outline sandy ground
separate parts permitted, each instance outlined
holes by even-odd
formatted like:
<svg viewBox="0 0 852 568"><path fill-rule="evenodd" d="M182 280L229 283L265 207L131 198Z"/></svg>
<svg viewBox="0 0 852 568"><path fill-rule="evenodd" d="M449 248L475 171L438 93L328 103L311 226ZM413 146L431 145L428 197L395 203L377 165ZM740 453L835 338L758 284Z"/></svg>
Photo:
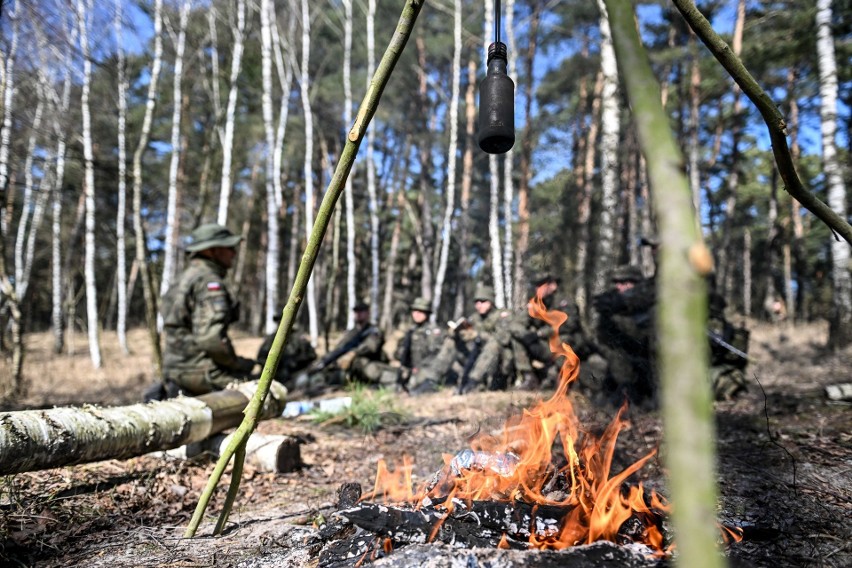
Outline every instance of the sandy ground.
<svg viewBox="0 0 852 568"><path fill-rule="evenodd" d="M380 457L399 465L405 455L413 458L415 480L425 480L443 464L443 455L464 449L474 432L499 428L505 418L534 402L536 395L516 392L475 394L462 397L443 392L415 398L398 396L388 410L402 421L369 434L341 424L321 425L302 419L264 421L260 432L290 434L303 439L302 456L306 466L298 472L276 475L247 468L228 528L222 537L210 536L226 490L226 479L214 495L197 539L180 538L214 465L209 459L178 461L151 456L0 477L0 561L23 566L298 566L315 564L302 542L333 509L339 484L353 481L370 490ZM852 566L852 426L852 405L827 403L823 393L824 385L850 381L851 351L834 354L824 352L826 325L811 325L792 328L755 325L752 332L751 390L737 401L717 404L720 497L718 516L724 522L746 527L746 539L726 547L725 554L740 566ZM29 391L16 408L35 408L84 403L119 405L135 403L153 376L143 331L135 329L128 338L134 354L123 357L112 334L103 335L104 368L92 370L84 336L78 333L68 344L70 354L53 356L48 334L29 336L25 375ZM665 493L665 447L658 415L636 415L620 438L615 467L626 465L656 447L661 451L637 476ZM578 414L591 429L604 427L614 410L593 408L578 398ZM247 356L256 352L260 338L236 337L236 349Z"/></svg>

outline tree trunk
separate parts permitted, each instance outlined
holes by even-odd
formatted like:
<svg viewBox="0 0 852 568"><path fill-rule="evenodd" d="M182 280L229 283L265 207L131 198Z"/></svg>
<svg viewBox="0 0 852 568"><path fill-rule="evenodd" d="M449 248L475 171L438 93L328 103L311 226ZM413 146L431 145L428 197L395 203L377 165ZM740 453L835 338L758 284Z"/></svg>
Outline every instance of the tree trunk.
<svg viewBox="0 0 852 568"><path fill-rule="evenodd" d="M379 220L374 151L375 143L375 127L369 129L367 133L366 165L367 173L368 207L371 231L370 240L371 276L370 280L369 295L371 306L371 319L375 321L377 316L380 280L380 254L379 237L380 225ZM375 24L376 0L368 0L367 18L366 22L367 30L367 88L369 91L376 66L375 59Z"/></svg>
<svg viewBox="0 0 852 568"><path fill-rule="evenodd" d="M233 167L233 149L234 129L238 90L237 82L239 77L244 44L246 21L245 13L246 9L245 0L237 0L236 7L236 27L233 31L234 36L232 50L228 100L225 112L225 125L220 137L222 145L222 168L219 204L217 218L217 222L224 226L227 222L232 184L231 176ZM213 78L214 82L218 83L218 73Z"/></svg>
<svg viewBox="0 0 852 568"><path fill-rule="evenodd" d="M691 54L690 71L689 98L689 117L687 125L688 138L687 147L689 181L694 207L699 219L701 219L701 181L699 159L700 143L699 139L700 121L700 93L701 75L699 66L698 47L695 34L691 32L689 41Z"/></svg>
<svg viewBox="0 0 852 568"><path fill-rule="evenodd" d="M314 214L315 202L313 176L313 114L310 102L310 36L311 28L309 4L308 0L302 0L301 4L302 12L302 52L300 85L301 89L301 98L305 124L305 150L304 163L305 205L305 238L309 238L314 222ZM316 345L319 334L315 282L312 277L308 283L306 294L309 324L309 333L312 344Z"/></svg>
<svg viewBox="0 0 852 568"><path fill-rule="evenodd" d="M190 4L190 0L184 0L179 14L179 29L175 47L175 56L173 86L173 107L171 131L171 153L169 169L169 182L167 202L163 271L160 283L160 297L166 294L176 274L176 266L177 244L179 237L178 190L178 167L181 160L181 149L182 87L183 62L186 39L186 33Z"/></svg>
<svg viewBox="0 0 852 568"><path fill-rule="evenodd" d="M346 329L351 329L354 325L354 313L352 309L357 302L356 292L357 263L355 249L355 231L354 200L352 182L355 173L353 170L347 178L344 190L346 233L346 251L347 269L346 284L347 312ZM344 122L346 129L352 125L352 103L351 66L353 17L352 6L352 0L343 0L345 14L344 23L344 62L343 71L344 93ZM386 312L383 310L382 317L386 317Z"/></svg>
<svg viewBox="0 0 852 568"><path fill-rule="evenodd" d="M265 177L267 213L267 248L266 271L264 281L266 303L263 329L266 334L274 332L277 327L274 317L278 310L278 280L280 251L279 244L279 212L275 189L275 179L277 175L274 165L274 151L276 142L274 124L272 66L272 33L271 29L272 3L268 0L261 0L260 6L261 30L262 86L262 109L266 148L265 153Z"/></svg>
<svg viewBox="0 0 852 568"><path fill-rule="evenodd" d="M465 134L465 147L463 158L460 204L460 215L458 231L459 253L459 267L456 300L452 318L456 320L463 316L467 308L466 301L466 282L469 276L470 267L468 238L469 234L469 212L473 172L473 157L476 111L475 98L476 80L476 61L471 58L468 63L468 85L465 97L466 133Z"/></svg>
<svg viewBox="0 0 852 568"><path fill-rule="evenodd" d="M524 61L524 85L525 97L524 114L525 126L522 136L520 158L520 177L518 193L518 238L514 269L514 278L518 288L518 295L513 299L507 285L507 304L511 307L513 301L519 306L525 306L529 298L525 297L527 289L525 284L528 280L523 262L527 255L529 244L529 186L532 175L531 167L534 131L532 126L533 122L532 113L532 102L534 95L534 84L533 79L534 65L537 48L537 34L541 17L541 3L537 1L533 5L529 25L529 34L526 53ZM511 226L511 218L507 217L504 221L507 225Z"/></svg>
<svg viewBox="0 0 852 568"><path fill-rule="evenodd" d="M801 213L801 205L797 199L790 199L791 209L792 233L791 238L793 260L796 274L797 287L795 298L788 299L788 318L794 322L797 318L805 322L808 317L808 306L805 299L807 297L803 280L808 270L808 262L804 247L804 229ZM790 101L789 118L790 147L793 163L799 163L800 147L798 142L799 126L799 109L796 90L797 76L795 69L791 68L788 73L788 97Z"/></svg>
<svg viewBox="0 0 852 568"><path fill-rule="evenodd" d="M744 315L749 318L752 314L752 267L751 250L752 242L750 228L745 227L743 237L743 252L742 267L743 271L742 294L743 294L742 301Z"/></svg>
<svg viewBox="0 0 852 568"><path fill-rule="evenodd" d="M234 388L195 397L184 397L123 407L70 407L0 413L0 475L5 475L111 459L126 459L159 450L166 450L203 440L209 436L240 424L246 406L257 388L257 382L237 384ZM286 391L281 385L273 384L271 396L267 398L262 416L267 419L280 416L284 410Z"/></svg>
<svg viewBox="0 0 852 568"><path fill-rule="evenodd" d="M116 251L117 265L117 318L116 329L120 348L125 355L129 353L126 334L128 309L127 302L126 234L126 135L127 99L128 83L125 72L125 55L123 43L122 12L123 0L115 0L115 9L114 28L116 40L118 83L118 177L116 231L117 243ZM61 179L57 179L57 188L61 188ZM54 328L58 322L54 314ZM56 295L56 287L53 294Z"/></svg>
<svg viewBox="0 0 852 568"><path fill-rule="evenodd" d="M832 12L832 0L817 0L817 46L819 78L821 128L823 159L828 195L828 202L832 210L845 220L848 216L846 197L846 187L836 145L837 119L837 102L838 82L833 33L831 28ZM852 343L852 279L850 275L850 249L849 244L835 237L831 242L832 280L833 284L832 314L830 319L829 346L835 349L840 349Z"/></svg>
<svg viewBox="0 0 852 568"><path fill-rule="evenodd" d="M618 95L618 73L609 20L604 0L597 0L601 14L600 19L601 43L601 68L604 80L601 98L601 211L599 223L599 242L595 267L595 280L594 293L601 293L607 286L606 269L614 264L615 219L613 215L617 207L618 155L620 120L620 113Z"/></svg>
<svg viewBox="0 0 852 568"><path fill-rule="evenodd" d="M461 64L462 34L462 15L461 0L454 0L454 44L452 68L452 83L450 105L447 121L450 129L450 135L447 167L446 205L442 224L440 256L432 301L432 317L434 322L441 306L442 294L447 267L450 245L452 238L452 220L455 208L456 159L458 148L458 124Z"/></svg>
<svg viewBox="0 0 852 568"><path fill-rule="evenodd" d="M578 228L576 266L577 273L575 298L579 311L586 319L589 315L589 308L588 297L590 280L589 275L590 269L594 268L589 260L589 248L591 236L591 228L590 223L594 173L594 166L596 158L597 142L600 122L598 118L601 106L601 99L604 83L604 76L602 70L597 73L592 95L591 109L589 115L589 125L585 141L585 151L582 157L582 170L578 172L580 192L577 209L577 222Z"/></svg>
<svg viewBox="0 0 852 568"><path fill-rule="evenodd" d="M490 180L489 213L488 227L493 285L495 297L495 306L501 309L506 306L505 286L499 223L499 184L500 178L499 173L498 156L489 153L489 172ZM483 62L487 64L487 53L494 24L494 4L489 0L485 0L485 18L483 34L484 42Z"/></svg>
<svg viewBox="0 0 852 568"><path fill-rule="evenodd" d="M11 34L9 51L3 63L4 67L3 114L2 131L0 131L0 192L6 192L9 179L9 158L12 130L12 122L14 95L14 70L18 41L18 28L19 22L17 1L7 16L11 23ZM1 214L0 222L5 220L6 214ZM5 238L6 232L5 227L0 237Z"/></svg>
<svg viewBox="0 0 852 568"><path fill-rule="evenodd" d="M430 300L433 292L433 277L435 232L432 222L433 166L431 149L432 145L432 125L437 116L428 96L428 81L426 67L426 51L425 42L420 29L415 42L417 47L419 84L418 99L420 107L419 114L421 122L417 140L420 165L418 202L419 208L419 220L421 237L419 241L422 259L421 266L420 296Z"/></svg>
<svg viewBox="0 0 852 568"><path fill-rule="evenodd" d="M135 235L135 259L142 282L146 311L146 320L154 361L156 376L162 376L162 359L159 333L157 327L157 299L155 294L152 274L148 265L146 237L142 217L142 158L148 145L156 101L158 81L162 62L162 0L155 0L154 9L154 51L148 87L146 106L140 133L140 138L133 157L133 220Z"/></svg>
<svg viewBox="0 0 852 568"><path fill-rule="evenodd" d="M83 83L81 99L83 126L83 140L85 167L86 218L85 227L85 276L89 349L92 363L95 368L100 368L102 364L99 341L99 325L97 305L96 273L95 258L96 254L95 213L94 157L91 130L91 119L89 98L91 81L91 59L88 40L88 18L92 11L92 0L77 0L77 12L80 26L79 37L83 60Z"/></svg>
<svg viewBox="0 0 852 568"><path fill-rule="evenodd" d="M523 260L525 255L520 249L515 253L512 214L514 195L514 151L511 149L503 155L504 165L503 215L505 222L503 241L503 262L505 294L507 306L524 305L527 298L523 297L526 291ZM505 29L506 33L508 58L507 73L510 78L517 77L517 56L514 18L515 0L507 0L505 10ZM523 241L524 246L528 246L528 219L527 194L519 195L519 243ZM531 31L531 42L535 42L534 35ZM532 17L536 19L537 6ZM517 86L514 93L517 97Z"/></svg>

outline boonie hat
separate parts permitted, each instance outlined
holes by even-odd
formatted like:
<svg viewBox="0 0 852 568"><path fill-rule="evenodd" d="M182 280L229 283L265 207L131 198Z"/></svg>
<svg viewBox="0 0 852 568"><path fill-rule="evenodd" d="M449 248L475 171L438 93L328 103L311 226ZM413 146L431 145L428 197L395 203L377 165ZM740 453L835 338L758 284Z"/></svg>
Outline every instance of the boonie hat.
<svg viewBox="0 0 852 568"><path fill-rule="evenodd" d="M418 311L426 313L432 313L432 309L431 304L427 299L422 297L418 297L411 303L410 308L413 311Z"/></svg>
<svg viewBox="0 0 852 568"><path fill-rule="evenodd" d="M533 286L537 288L538 287L551 282L558 284L560 283L560 279L548 273L537 276L532 282Z"/></svg>
<svg viewBox="0 0 852 568"><path fill-rule="evenodd" d="M242 240L242 236L233 234L228 228L218 224L211 223L202 225L195 229L190 235L190 242L185 247L187 251L192 252L200 251L216 247L233 248Z"/></svg>
<svg viewBox="0 0 852 568"><path fill-rule="evenodd" d="M615 283L618 282L633 282L635 283L640 281L644 278L640 268L634 265L621 265L612 270L610 280Z"/></svg>
<svg viewBox="0 0 852 568"><path fill-rule="evenodd" d="M492 287L487 285L483 285L479 284L476 287L473 299L476 301L482 300L491 302L493 304L495 300L494 292Z"/></svg>

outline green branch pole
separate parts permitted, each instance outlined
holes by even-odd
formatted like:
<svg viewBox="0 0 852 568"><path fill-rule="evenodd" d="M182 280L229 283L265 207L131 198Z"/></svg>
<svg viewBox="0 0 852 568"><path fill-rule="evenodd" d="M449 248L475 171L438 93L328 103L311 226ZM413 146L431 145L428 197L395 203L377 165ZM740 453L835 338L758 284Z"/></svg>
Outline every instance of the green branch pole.
<svg viewBox="0 0 852 568"><path fill-rule="evenodd" d="M683 160L661 103L660 89L639 36L631 0L606 0L618 64L632 109L641 147L647 163L649 179L655 195L654 203L659 225L661 252L657 302L658 348L666 446L665 459L669 472L673 517L679 555L678 565L693 568L719 568L725 563L717 548L715 454L715 437L712 394L707 374L708 344L704 327L707 315L706 275L712 270L711 256L703 242L695 214Z"/></svg>
<svg viewBox="0 0 852 568"><path fill-rule="evenodd" d="M372 79L361 105L354 124L349 133L334 174L321 203L289 297L286 304L255 394L246 407L245 416L228 446L221 456L204 490L184 536L188 538L195 536L213 492L231 458L235 458L228 495L215 530L217 534L223 529L238 490L247 440L256 427L260 411L276 372L281 354L290 334L295 318L303 299L318 253L336 204L341 194L368 126L376 111L383 92L410 36L417 18L425 0L406 0L394 34Z"/></svg>
<svg viewBox="0 0 852 568"><path fill-rule="evenodd" d="M774 101L762 88L727 44L715 31L710 23L697 8L692 0L673 0L674 4L692 29L713 55L737 83L759 111L767 126L777 167L788 193L828 226L833 231L852 245L852 226L806 188L797 173L787 141L786 122Z"/></svg>

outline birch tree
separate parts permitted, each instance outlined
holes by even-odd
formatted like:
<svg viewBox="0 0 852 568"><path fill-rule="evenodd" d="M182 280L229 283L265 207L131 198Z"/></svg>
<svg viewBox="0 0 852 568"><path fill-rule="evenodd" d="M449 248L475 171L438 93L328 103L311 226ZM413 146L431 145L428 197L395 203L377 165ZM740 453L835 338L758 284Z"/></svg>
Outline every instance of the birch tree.
<svg viewBox="0 0 852 568"><path fill-rule="evenodd" d="M262 99L262 112L266 146L265 161L265 178L267 201L267 255L265 281L266 299L264 333L273 333L277 325L273 319L278 303L278 272L279 242L278 209L275 192L274 150L275 146L274 115L272 97L272 47L271 16L272 8L270 0L262 0L260 6L261 28Z"/></svg>
<svg viewBox="0 0 852 568"><path fill-rule="evenodd" d="M618 165L617 157L620 125L618 95L618 75L616 61L607 9L604 0L597 0L600 11L601 55L601 68L603 75L603 86L601 96L601 167L601 210L599 222L599 242L595 273L595 294L601 291L607 286L603 268L611 265L614 260L614 215L617 205Z"/></svg>
<svg viewBox="0 0 852 568"><path fill-rule="evenodd" d="M371 232L370 239L371 275L369 293L371 308L371 319L375 321L378 314L379 282L380 263L378 206L376 182L376 172L374 158L375 136L375 127L369 129L367 133L366 165L367 173L368 204ZM367 89L371 88L370 83L376 67L375 58L375 33L374 29L376 8L376 0L368 0L368 4L366 24L367 30ZM432 260L424 258L422 262L427 263Z"/></svg>
<svg viewBox="0 0 852 568"><path fill-rule="evenodd" d="M15 266L14 270L15 284L15 291L19 301L24 302L27 288L28 273L24 257L26 245L27 227L30 227L30 233L37 231L35 215L34 192L34 158L44 110L45 88L46 78L41 71L38 78L36 106L28 139L26 156L24 164L24 187L22 212L19 220L14 252ZM39 46L40 52L44 46Z"/></svg>
<svg viewBox="0 0 852 568"><path fill-rule="evenodd" d="M504 232L503 261L505 288L505 295L507 304L524 305L526 289L524 283L526 279L523 275L523 253L519 250L517 255L514 255L514 244L512 207L514 198L514 157L514 150L510 149L504 156L504 170L503 215L505 222ZM508 76L517 78L516 52L516 43L514 19L515 0L506 0L506 29L508 58L507 67ZM520 197L523 201L522 205L526 208L526 196ZM523 210L519 202L519 218ZM513 288L513 279L517 284L517 289ZM528 224L526 234L518 237L528 236ZM518 94L516 85L513 94ZM513 278L512 272L514 267L515 273Z"/></svg>
<svg viewBox="0 0 852 568"><path fill-rule="evenodd" d="M454 44L452 70L452 81L450 107L447 119L450 129L450 137L448 151L446 186L446 203L441 232L441 245L439 261L432 301L432 318L434 322L441 304L443 286L445 278L451 240L453 214L455 210L455 195L456 157L458 149L458 123L461 65L462 31L462 15L461 0L454 0L454 25L453 30Z"/></svg>
<svg viewBox="0 0 852 568"><path fill-rule="evenodd" d="M346 284L347 304L347 329L354 327L354 313L352 309L357 302L356 282L357 268L355 250L355 231L354 200L352 184L353 172L347 178L344 190L346 233L346 248L347 270ZM352 125L352 96L351 73L352 38L353 15L352 8L352 0L343 0L344 14L344 59L343 72L344 94L344 123L347 129Z"/></svg>
<svg viewBox="0 0 852 568"><path fill-rule="evenodd" d="M304 167L305 199L305 236L309 239L314 223L314 198L312 157L313 159L313 116L310 104L310 77L309 72L310 50L310 35L311 29L309 5L308 0L302 0L301 4L302 12L302 52L300 86L302 104L305 122L305 150ZM309 332L312 343L316 344L318 337L318 324L315 283L312 277L308 282L307 291L307 299L309 319ZM377 289L372 309L376 311ZM368 76L372 76L372 69L368 71ZM368 160L371 158L368 150Z"/></svg>
<svg viewBox="0 0 852 568"><path fill-rule="evenodd" d="M838 82L833 33L831 28L832 12L832 0L817 0L816 22L817 26L817 49L819 81L821 129L823 163L828 191L828 202L832 210L844 219L848 218L845 183L840 161L837 154L836 140L837 126L837 104ZM849 244L835 237L831 242L832 280L833 286L832 313L830 324L829 344L835 348L842 348L852 342L852 281L850 277L849 262L850 258Z"/></svg>
<svg viewBox="0 0 852 568"><path fill-rule="evenodd" d="M467 70L468 84L465 96L465 116L466 120L465 137L465 146L462 163L462 173L460 203L460 215L458 231L459 255L458 287L453 315L453 319L457 319L463 316L467 307L465 285L468 276L470 265L470 255L468 242L469 236L469 215L473 170L474 135L475 131L476 110L475 97L476 62L473 57L468 61Z"/></svg>
<svg viewBox="0 0 852 568"><path fill-rule="evenodd" d="M499 222L499 165L497 156L490 153L489 158L490 192L489 199L489 217L488 228L491 256L491 264L495 297L495 306L500 309L506 307L506 302ZM485 0L484 47L484 57L483 61L487 68L487 56L489 41L494 24L494 3L490 0Z"/></svg>
<svg viewBox="0 0 852 568"><path fill-rule="evenodd" d="M222 146L222 168L219 205L218 209L217 222L223 226L227 224L228 213L232 183L231 176L232 170L235 115L238 96L238 88L237 81L239 77L244 46L246 22L246 5L245 0L236 0L236 25L233 29L233 41L229 82L229 91L227 104L225 112L225 123L224 128L219 130L219 136ZM214 74L214 83L218 83L218 74ZM211 10L211 17L215 19L215 11ZM215 31L215 21L210 28Z"/></svg>
<svg viewBox="0 0 852 568"><path fill-rule="evenodd" d="M151 272L148 266L147 249L142 214L142 158L148 145L155 106L159 78L162 62L162 0L154 0L154 49L147 94L145 110L138 143L133 156L133 222L135 234L135 261L143 286L146 310L146 319L157 375L161 375L162 364L159 334L157 327L157 304Z"/></svg>
<svg viewBox="0 0 852 568"><path fill-rule="evenodd" d="M83 82L81 98L82 118L82 130L85 170L86 219L85 224L85 254L84 267L87 307L88 334L90 357L95 368L100 368L102 364L99 342L99 330L95 264L96 247L95 236L95 195L92 134L91 133L90 93L91 85L91 58L88 37L88 19L92 14L92 0L77 0L77 8L80 46L83 59Z"/></svg>
<svg viewBox="0 0 852 568"><path fill-rule="evenodd" d="M178 167L181 160L181 136L182 102L183 98L182 87L183 64L186 39L186 34L190 5L190 0L184 0L180 8L178 36L175 40L175 56L173 86L173 101L172 122L170 142L171 146L171 153L169 169L169 184L167 202L165 238L164 264L160 285L160 295L163 296L168 290L175 276L176 268L175 260L177 252L177 244L180 228L178 212Z"/></svg>
<svg viewBox="0 0 852 568"><path fill-rule="evenodd" d="M17 1L9 11L7 16L11 22L11 35L8 53L4 56L3 112L2 131L0 131L0 190L5 193L9 179L9 157L11 138L13 108L15 84L14 70L18 41L18 28ZM0 236L4 237L7 233L5 207L5 201L0 206Z"/></svg>
<svg viewBox="0 0 852 568"><path fill-rule="evenodd" d="M125 67L126 59L123 42L122 6L124 0L115 0L114 30L116 41L117 58L118 116L117 132L118 136L118 175L116 227L117 247L116 256L117 316L116 331L120 347L123 353L129 353L126 336L127 318L127 278L126 255L126 141L127 97L128 84ZM55 288L54 309L56 309L57 301L61 301L61 295L57 298ZM57 187L61 187L61 179L59 179ZM57 321L54 314L54 327ZM61 204L61 198L57 200Z"/></svg>

